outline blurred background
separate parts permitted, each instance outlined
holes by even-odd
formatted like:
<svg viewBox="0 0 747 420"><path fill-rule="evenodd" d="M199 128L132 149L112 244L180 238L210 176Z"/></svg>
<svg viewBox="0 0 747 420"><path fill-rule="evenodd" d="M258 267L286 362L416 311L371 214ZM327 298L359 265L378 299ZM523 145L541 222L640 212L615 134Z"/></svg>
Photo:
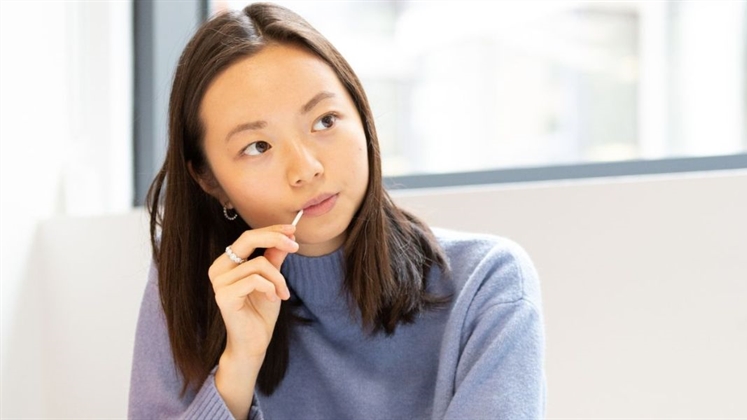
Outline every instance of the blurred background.
<svg viewBox="0 0 747 420"><path fill-rule="evenodd" d="M747 152L745 92L747 38L745 2L612 1L592 2L565 1L393 2L282 2L297 11L331 39L358 72L370 94L381 135L387 175L470 171L523 166L541 166L574 163L732 154ZM213 1L210 12L245 6L242 1Z"/></svg>
<svg viewBox="0 0 747 420"><path fill-rule="evenodd" d="M396 198L435 225L507 235L525 246L534 258L543 280L548 328L549 416L554 418L747 417L747 242L747 1L457 1L282 1L326 35L357 71L371 100L381 143L385 174ZM132 336L149 257L143 197L165 154L168 93L178 55L200 22L221 10L243 8L247 2L195 0L164 1L4 1L0 1L0 153L2 317L2 418L125 417Z"/></svg>

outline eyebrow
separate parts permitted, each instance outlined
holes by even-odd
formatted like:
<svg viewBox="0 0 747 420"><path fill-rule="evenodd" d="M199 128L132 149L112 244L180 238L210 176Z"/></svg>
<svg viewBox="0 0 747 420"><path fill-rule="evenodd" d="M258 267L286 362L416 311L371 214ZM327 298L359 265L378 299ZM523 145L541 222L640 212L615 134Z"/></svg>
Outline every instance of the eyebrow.
<svg viewBox="0 0 747 420"><path fill-rule="evenodd" d="M228 142L232 136L239 132L243 131L252 130L256 130L264 128L268 125L266 121L257 121L241 124L232 129L227 135L225 140Z"/></svg>
<svg viewBox="0 0 747 420"><path fill-rule="evenodd" d="M334 93L326 91L322 91L309 100L301 109L300 113L305 114L309 112L320 102L325 99L335 97Z"/></svg>
<svg viewBox="0 0 747 420"><path fill-rule="evenodd" d="M233 128L226 136L226 142L228 142L232 136L241 131L264 129L267 125L267 121L260 120L258 121L250 122L241 124ZM322 100L335 97L334 93L326 91L322 91L309 100L300 110L300 114L306 114L312 110Z"/></svg>

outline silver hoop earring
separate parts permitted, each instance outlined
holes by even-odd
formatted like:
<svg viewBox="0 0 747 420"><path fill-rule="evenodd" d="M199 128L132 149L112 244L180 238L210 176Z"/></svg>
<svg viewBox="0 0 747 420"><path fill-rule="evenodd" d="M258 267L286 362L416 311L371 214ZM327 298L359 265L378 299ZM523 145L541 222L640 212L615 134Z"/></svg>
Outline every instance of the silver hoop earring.
<svg viewBox="0 0 747 420"><path fill-rule="evenodd" d="M235 220L238 216L238 215L234 210L234 214L231 216L230 217L228 211L229 209L225 206L223 206L223 213L226 219L230 221L231 221Z"/></svg>

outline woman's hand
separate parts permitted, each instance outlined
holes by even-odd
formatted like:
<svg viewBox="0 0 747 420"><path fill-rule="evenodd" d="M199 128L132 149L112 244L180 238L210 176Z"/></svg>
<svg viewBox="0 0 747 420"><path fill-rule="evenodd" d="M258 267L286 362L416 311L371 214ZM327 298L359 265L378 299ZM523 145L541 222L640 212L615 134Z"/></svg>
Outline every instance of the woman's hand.
<svg viewBox="0 0 747 420"><path fill-rule="evenodd" d="M258 248L266 248L264 255L237 265L224 253L213 262L208 273L227 332L227 343L216 373L216 387L234 416L238 418L246 418L249 408L257 376L273 333L280 309L280 301L290 298L290 294L284 278L280 272L280 267L286 256L299 250L294 238L295 227L291 225L276 225L264 228L246 231L230 246L234 253L244 259Z"/></svg>

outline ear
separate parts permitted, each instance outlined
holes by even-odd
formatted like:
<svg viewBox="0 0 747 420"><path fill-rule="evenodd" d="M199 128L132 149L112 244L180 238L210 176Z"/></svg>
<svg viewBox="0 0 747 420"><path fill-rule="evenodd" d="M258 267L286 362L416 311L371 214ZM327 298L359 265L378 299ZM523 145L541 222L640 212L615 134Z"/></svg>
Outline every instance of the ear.
<svg viewBox="0 0 747 420"><path fill-rule="evenodd" d="M200 172L196 171L191 160L187 164L190 175L206 193L212 196L223 205L232 208L230 205L230 201L224 191L215 178L211 170L207 168Z"/></svg>

